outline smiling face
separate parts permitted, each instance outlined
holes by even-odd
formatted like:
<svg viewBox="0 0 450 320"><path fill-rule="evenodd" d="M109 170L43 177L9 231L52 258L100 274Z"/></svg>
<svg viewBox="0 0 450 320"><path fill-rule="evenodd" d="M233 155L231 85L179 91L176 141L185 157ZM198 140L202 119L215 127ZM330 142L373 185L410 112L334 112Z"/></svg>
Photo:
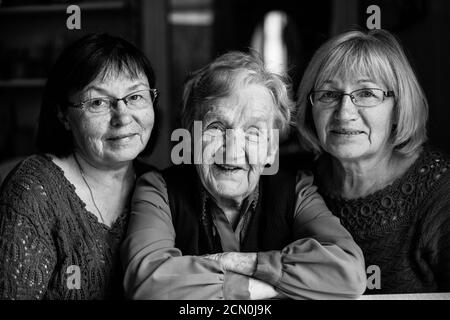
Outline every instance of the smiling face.
<svg viewBox="0 0 450 320"><path fill-rule="evenodd" d="M274 121L274 110L275 106L271 95L265 87L255 84L250 84L235 88L231 96L218 99L203 118L202 125L202 163L196 167L201 181L210 194L219 202L225 202L232 201L238 204L255 189L265 164L273 163L278 147L271 138L271 131Z"/></svg>
<svg viewBox="0 0 450 320"><path fill-rule="evenodd" d="M323 105L317 102L312 108L312 113L318 138L323 149L339 160L352 161L382 157L391 152L392 148L389 142L392 130L393 120L393 111L395 103L394 99L389 97L384 100L381 104L373 107L359 107L353 104L349 96L343 96L340 102L333 105ZM374 80L363 77L349 78L337 77L324 83L321 87L315 90L329 90L349 93L356 90L366 88L377 88L387 91L391 89Z"/></svg>
<svg viewBox="0 0 450 320"><path fill-rule="evenodd" d="M132 161L145 147L149 139L154 123L154 112L152 102L145 108L137 110L130 110L123 101L119 101L107 114L96 114L84 109L74 108L67 109L65 126L72 132L75 148L91 164L102 167L114 166ZM149 89L149 84L146 76L142 74L136 78L131 78L126 74L116 74L112 72L104 79L96 79L84 88L81 92L70 97L70 101L76 104L93 98L106 97L121 98L139 90Z"/></svg>

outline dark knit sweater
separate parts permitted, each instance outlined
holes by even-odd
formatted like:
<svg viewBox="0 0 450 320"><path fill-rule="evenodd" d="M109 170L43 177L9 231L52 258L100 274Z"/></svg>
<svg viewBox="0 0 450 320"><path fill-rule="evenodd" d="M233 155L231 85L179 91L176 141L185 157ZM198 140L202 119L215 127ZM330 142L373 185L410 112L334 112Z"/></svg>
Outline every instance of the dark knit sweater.
<svg viewBox="0 0 450 320"><path fill-rule="evenodd" d="M376 273L370 268L368 274L369 279L366 294L411 293L418 293L450 291L450 157L427 146L415 162L402 177L383 189L363 198L348 200L330 197L319 184L319 190L331 211L340 218L342 224L352 235L363 251L367 267L374 265L379 266L381 273L381 289L370 288L370 276Z"/></svg>
<svg viewBox="0 0 450 320"><path fill-rule="evenodd" d="M0 299L102 299L122 297L122 272L119 261L119 245L125 233L128 213L124 212L110 228L98 221L96 216L86 210L85 203L75 194L75 187L66 179L62 170L47 156L35 155L24 160L9 176L2 186L0 197ZM76 274L71 266L79 267L80 275L80 288L76 289Z"/></svg>

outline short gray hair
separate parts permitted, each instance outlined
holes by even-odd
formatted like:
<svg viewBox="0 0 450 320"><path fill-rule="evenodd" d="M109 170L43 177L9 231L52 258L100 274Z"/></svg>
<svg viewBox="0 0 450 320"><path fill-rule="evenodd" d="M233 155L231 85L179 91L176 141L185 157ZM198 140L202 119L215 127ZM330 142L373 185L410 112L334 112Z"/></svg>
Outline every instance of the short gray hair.
<svg viewBox="0 0 450 320"><path fill-rule="evenodd" d="M193 122L197 120L201 120L209 109L214 103L215 100L229 96L235 88L236 80L244 74L243 80L245 84L250 84L254 83L259 84L267 88L271 94L277 108L274 112L275 116L275 127L280 130L280 136L287 131L290 125L292 111L295 103L293 102L290 82L287 76L270 72L265 68L264 63L259 55L254 52L248 54L243 52L233 51L220 56L212 62L204 67L190 74L184 85L184 89L182 101L181 120L182 125L185 129L192 130Z"/></svg>
<svg viewBox="0 0 450 320"><path fill-rule="evenodd" d="M322 86L325 81L337 75L355 76L362 75L368 76L386 85L387 90L395 92L394 124L396 124L391 139L392 147L400 153L407 155L416 152L427 139L426 124L428 116L428 104L424 93L410 64L401 46L396 38L386 30L373 30L368 32L354 31L346 32L331 39L321 46L314 55L304 74L298 90L297 111L297 128L300 134L300 139L305 148L317 154L322 152L312 117L311 105L308 98L310 92Z"/></svg>

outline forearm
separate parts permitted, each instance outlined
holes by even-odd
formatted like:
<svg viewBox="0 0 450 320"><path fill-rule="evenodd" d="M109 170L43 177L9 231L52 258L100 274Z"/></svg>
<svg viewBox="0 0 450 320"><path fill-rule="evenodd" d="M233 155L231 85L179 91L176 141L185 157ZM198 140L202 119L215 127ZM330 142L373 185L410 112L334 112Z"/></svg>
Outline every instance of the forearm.
<svg viewBox="0 0 450 320"><path fill-rule="evenodd" d="M257 253L237 252L226 252L224 253L220 253L208 255L205 255L204 258L210 259L218 262L224 271L229 271L237 273L248 276L252 276L256 269L257 261Z"/></svg>
<svg viewBox="0 0 450 320"><path fill-rule="evenodd" d="M282 296L278 293L272 285L258 279L252 278L257 266L257 253L229 252L223 253L213 254L204 256L204 258L210 259L218 262L221 268L226 272L230 272L237 273L247 278L248 284L249 297L251 300L270 299Z"/></svg>
<svg viewBox="0 0 450 320"><path fill-rule="evenodd" d="M364 291L366 281L362 256L358 257L358 253L353 254L334 244L322 244L314 239L301 239L287 246L281 251L259 252L257 268L253 276L274 286L280 292L289 297L296 299L322 299L345 298L355 298Z"/></svg>
<svg viewBox="0 0 450 320"><path fill-rule="evenodd" d="M197 299L201 300L208 299L249 299L248 284L248 279L244 276L229 272L223 272L218 262L200 257L192 256L180 256L175 249L161 254L161 251L156 253L138 256L130 263L126 269L125 280L125 286L127 297L133 299Z"/></svg>

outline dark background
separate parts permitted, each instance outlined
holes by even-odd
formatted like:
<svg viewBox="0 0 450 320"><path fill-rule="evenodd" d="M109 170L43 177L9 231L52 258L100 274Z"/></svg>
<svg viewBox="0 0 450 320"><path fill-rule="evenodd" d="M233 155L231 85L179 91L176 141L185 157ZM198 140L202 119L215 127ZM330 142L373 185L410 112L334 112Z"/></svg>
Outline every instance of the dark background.
<svg viewBox="0 0 450 320"><path fill-rule="evenodd" d="M369 5L376 4L381 8L381 27L394 33L401 41L425 91L430 105L429 136L432 143L450 153L449 133L450 117L449 97L450 85L450 0L360 0L316 0L312 1L282 0L145 0L80 1L42 0L38 1L0 0L0 181L5 172L18 160L35 152L34 141L42 91L45 84L47 72L64 46L77 37L92 32L106 32L121 36L137 45L150 59L157 75L157 87L161 93L159 105L161 127L155 151L147 160L159 168L170 166L170 133L178 126L177 117L183 81L189 72L209 62L220 54L230 50L248 50L254 33L268 12L278 10L285 12L289 18L283 39L288 49L288 70L296 88L309 60L316 49L331 36L355 28L365 29L368 16L366 10ZM68 30L66 26L68 15L65 9L71 4L78 4L81 9L81 30ZM285 145L284 152L296 152L295 141L290 139Z"/></svg>

